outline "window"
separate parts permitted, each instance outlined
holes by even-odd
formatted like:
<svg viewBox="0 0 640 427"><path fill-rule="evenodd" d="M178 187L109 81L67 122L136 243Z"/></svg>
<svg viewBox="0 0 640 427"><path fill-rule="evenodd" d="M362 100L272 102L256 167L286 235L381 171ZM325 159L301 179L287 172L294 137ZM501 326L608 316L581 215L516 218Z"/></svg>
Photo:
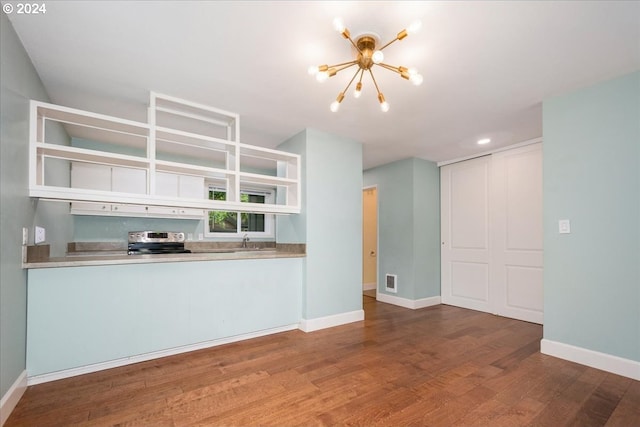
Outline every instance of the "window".
<svg viewBox="0 0 640 427"><path fill-rule="evenodd" d="M245 234L256 237L270 237L274 236L274 214L251 213L227 211L208 211L208 226L205 234L210 236L227 237L234 237ZM273 192L246 189L241 191L241 202L260 203L273 203ZM209 187L208 196L210 200L226 200L226 189L211 186Z"/></svg>

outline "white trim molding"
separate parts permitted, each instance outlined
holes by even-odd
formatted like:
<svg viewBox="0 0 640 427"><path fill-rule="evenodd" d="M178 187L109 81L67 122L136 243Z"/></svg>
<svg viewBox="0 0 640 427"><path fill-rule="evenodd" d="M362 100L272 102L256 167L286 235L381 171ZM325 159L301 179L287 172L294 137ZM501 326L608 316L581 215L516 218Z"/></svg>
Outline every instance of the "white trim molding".
<svg viewBox="0 0 640 427"><path fill-rule="evenodd" d="M293 324L280 327L267 329L250 333L212 340L148 353L103 362L35 376L29 376L27 379L27 385L33 385L108 369L174 355L188 352L217 346L287 331L298 329L299 324Z"/></svg>
<svg viewBox="0 0 640 427"><path fill-rule="evenodd" d="M7 391L0 401L0 426L3 426L26 390L27 386L27 371L25 370L20 374L16 380Z"/></svg>
<svg viewBox="0 0 640 427"><path fill-rule="evenodd" d="M310 332L333 327L364 320L364 310L355 310L357 311L348 312L312 319L302 319L298 328L304 332Z"/></svg>
<svg viewBox="0 0 640 427"><path fill-rule="evenodd" d="M363 286L363 290L376 290L377 288L377 283L375 282L371 282L373 283L364 283Z"/></svg>
<svg viewBox="0 0 640 427"><path fill-rule="evenodd" d="M378 292L376 296L377 301L391 304L411 309L419 309L441 304L441 297L437 296L413 300L395 296L382 293Z"/></svg>
<svg viewBox="0 0 640 427"><path fill-rule="evenodd" d="M546 339L541 339L541 353L570 361L591 367L640 381L640 362L575 346Z"/></svg>
<svg viewBox="0 0 640 427"><path fill-rule="evenodd" d="M456 158L450 160L442 161L437 162L437 166L440 167L450 164L457 163L463 161L472 159L508 150L525 146L538 143L543 141L542 137L536 138L517 143L512 144L502 147L491 150L485 151L468 156Z"/></svg>

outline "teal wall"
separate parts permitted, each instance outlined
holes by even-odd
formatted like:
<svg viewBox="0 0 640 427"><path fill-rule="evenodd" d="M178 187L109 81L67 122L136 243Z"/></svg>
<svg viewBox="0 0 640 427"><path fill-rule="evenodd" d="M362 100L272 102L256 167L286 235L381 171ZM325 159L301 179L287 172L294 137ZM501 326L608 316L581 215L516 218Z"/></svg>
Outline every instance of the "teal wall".
<svg viewBox="0 0 640 427"><path fill-rule="evenodd" d="M197 233L204 233L204 220L183 219L143 218L112 216L95 216L73 215L73 224L74 226L73 237L70 241L82 242L127 242L128 231L147 230L167 230L188 233L194 233L194 238L197 238Z"/></svg>
<svg viewBox="0 0 640 427"><path fill-rule="evenodd" d="M301 159L300 171L301 175L301 213L297 215L276 216L276 241L282 243L305 243L307 234L307 208L306 204L307 196L307 189L306 187L307 181L305 177L307 153L306 148L307 131L304 130L285 141L277 147L277 149L300 155Z"/></svg>
<svg viewBox="0 0 640 427"><path fill-rule="evenodd" d="M303 258L281 258L275 259L168 263L33 269L29 271L27 370L29 377L157 351L298 324L301 314L301 281Z"/></svg>
<svg viewBox="0 0 640 427"><path fill-rule="evenodd" d="M436 163L418 159L413 159L414 190L413 195L413 216L415 232L413 238L415 290L415 299L431 297L441 295L440 288L441 279L440 274L441 263L440 258L441 247L440 230L440 170Z"/></svg>
<svg viewBox="0 0 640 427"><path fill-rule="evenodd" d="M640 361L640 71L547 101L543 103L544 167L544 338L550 340L633 360ZM572 234L558 234L559 219L570 219Z"/></svg>
<svg viewBox="0 0 640 427"><path fill-rule="evenodd" d="M279 149L303 155L302 180L303 199L301 215L280 216L277 221L277 242L306 243L307 256L305 262L303 292L303 318L309 320L333 315L362 310L362 145L354 141L312 129L308 129L279 145Z"/></svg>
<svg viewBox="0 0 640 427"><path fill-rule="evenodd" d="M364 186L377 186L378 208L378 292L392 295L411 300L436 296L440 296L440 240L439 169L435 163L420 159L410 158L370 169L364 171ZM397 294L391 294L385 291L385 274L397 274Z"/></svg>
<svg viewBox="0 0 640 427"><path fill-rule="evenodd" d="M62 250L71 233L71 223L67 215L68 207L63 204L31 201L28 197L28 161L29 99L48 101L48 96L31 62L6 16L3 12L0 17L0 81L1 85L0 100L0 141L0 260L0 397L5 394L25 368L26 322L26 271L21 268L22 227L28 227L30 232L30 242L33 243L33 225L43 225L47 230L47 241L52 244L52 254ZM59 138L65 136L59 132Z"/></svg>

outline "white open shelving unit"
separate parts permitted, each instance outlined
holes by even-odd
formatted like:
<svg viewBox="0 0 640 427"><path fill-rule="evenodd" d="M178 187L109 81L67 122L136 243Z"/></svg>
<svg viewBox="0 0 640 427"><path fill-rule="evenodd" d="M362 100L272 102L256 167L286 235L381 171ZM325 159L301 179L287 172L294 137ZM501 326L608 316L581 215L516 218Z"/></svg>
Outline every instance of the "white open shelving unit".
<svg viewBox="0 0 640 427"><path fill-rule="evenodd" d="M281 214L300 213L300 155L240 143L238 114L152 92L148 112L148 124L31 100L29 175L29 197L70 202L73 214L199 218L204 216L207 210L217 210ZM275 202L267 204L240 202L240 192L248 188L276 192ZM226 189L226 200L208 200L209 186ZM70 171L67 182L60 182L60 170ZM71 138L79 143L71 146Z"/></svg>

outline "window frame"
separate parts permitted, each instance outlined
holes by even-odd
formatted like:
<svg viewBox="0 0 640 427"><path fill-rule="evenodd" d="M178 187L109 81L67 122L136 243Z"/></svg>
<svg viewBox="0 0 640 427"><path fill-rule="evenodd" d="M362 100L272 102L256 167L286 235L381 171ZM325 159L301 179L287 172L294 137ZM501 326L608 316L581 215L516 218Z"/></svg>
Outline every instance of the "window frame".
<svg viewBox="0 0 640 427"><path fill-rule="evenodd" d="M236 232L216 232L210 231L209 218L209 213L213 211L219 211L235 213L240 216L243 212L231 210L226 211L221 209L210 209L205 211L204 237L214 237L217 239L222 239L226 238L235 240L239 238L243 238L245 235L250 238L263 239L271 239L275 238L275 214L265 213L256 213L264 215L264 219L265 231L261 232L253 232L249 231L243 232L241 229L241 221L237 220L237 227ZM265 196L264 204L273 204L276 198L275 189L255 188L247 187L243 187L239 190L241 194L258 195ZM207 199L210 191L227 192L226 188L211 183L207 188Z"/></svg>

